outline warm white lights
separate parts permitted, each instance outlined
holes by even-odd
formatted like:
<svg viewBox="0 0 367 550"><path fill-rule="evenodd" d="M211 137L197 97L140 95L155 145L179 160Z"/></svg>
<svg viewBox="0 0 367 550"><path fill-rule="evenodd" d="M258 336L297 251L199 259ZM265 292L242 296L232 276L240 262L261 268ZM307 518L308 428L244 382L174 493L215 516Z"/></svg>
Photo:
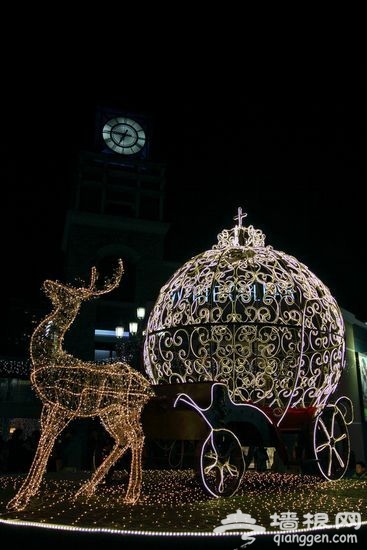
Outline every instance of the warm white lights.
<svg viewBox="0 0 367 550"><path fill-rule="evenodd" d="M138 331L138 323L136 322L130 322L129 325L129 331L132 335L136 335Z"/></svg>
<svg viewBox="0 0 367 550"><path fill-rule="evenodd" d="M349 456L349 436L346 428L345 411L328 404L329 397L335 390L345 365L345 346L343 317L337 303L326 286L304 265L291 256L265 245L265 234L252 226L244 227L242 223L245 215L239 208L236 227L219 233L217 245L186 262L163 287L148 320L144 349L145 370L154 383L190 383L211 381L225 383L233 402L248 404L274 412L274 424L281 430L290 413L308 411L308 422L314 418L318 464L325 476L333 479L340 478L346 472Z"/></svg>
<svg viewBox="0 0 367 550"><path fill-rule="evenodd" d="M234 229L222 231L215 246L185 263L163 287L148 320L145 342L144 358L147 372L154 383L169 383L215 381L226 383L234 401L273 407L281 411L280 420L289 407L314 407L320 412L337 386L344 365L344 325L340 310L329 290L308 268L293 257L265 245L265 237L262 231L239 224ZM240 222L244 216L241 211L238 217Z"/></svg>
<svg viewBox="0 0 367 550"><path fill-rule="evenodd" d="M139 320L143 320L145 316L145 308L143 307L138 307L137 310L137 317Z"/></svg>
<svg viewBox="0 0 367 550"><path fill-rule="evenodd" d="M124 335L124 327L122 326L116 326L115 329L115 334L116 338L122 338Z"/></svg>
<svg viewBox="0 0 367 550"><path fill-rule="evenodd" d="M38 492L54 443L62 431L72 419L79 417L90 417L99 416L103 424L115 442L113 449L86 483L78 490L77 495L91 496L94 492L97 484L101 481L115 462L124 454L127 449L131 449L131 463L129 481L125 499L126 503L134 503L139 499L142 477L141 458L144 440L144 436L140 421L141 410L153 393L147 380L140 374L125 363L119 362L103 365L83 361L67 353L62 347L64 336L78 314L82 302L111 291L119 285L123 271L121 259L111 281L107 282L102 290L96 290L97 270L93 268L89 287L77 288L47 279L42 286L53 305L52 313L43 320L33 333L30 345L30 352L32 363L31 381L43 404L41 419L41 435L34 459L28 474L18 493L8 504L8 509L21 510L26 507L31 497Z"/></svg>
<svg viewBox="0 0 367 550"><path fill-rule="evenodd" d="M244 482L235 496L228 499L213 499L205 492L193 470L152 470L146 469L144 475L141 497L138 506L126 506L120 499L120 483L124 483L125 473L117 470L114 475L115 483L100 485L92 500L74 499L75 479L57 480L53 476L44 479L42 486L42 497L22 513L6 513L0 502L0 523L11 523L18 528L22 525L30 527L63 529L96 533L114 533L122 535L145 535L162 537L166 535L195 537L200 536L210 537L227 536L212 531L228 513L246 505L246 512L257 519L257 523L265 526L267 535L287 533L272 525L271 516L276 512L291 511L299 517L298 532L312 531L315 527L301 523L307 512L321 511L328 515L328 525L322 529L335 528L335 515L342 511L359 512L361 516L361 525L367 526L367 501L364 497L366 482L348 479L335 482L324 482L315 476L267 472L266 475L253 471L245 473ZM13 476L2 476L0 489L3 496L14 492L14 486L20 479ZM348 519L348 531L354 532L351 514ZM224 548L237 548L234 538L230 546L223 544ZM122 538L115 543L126 546L126 540ZM155 545L152 540L149 544L153 549ZM80 547L84 542L79 538ZM218 548L223 548L218 540Z"/></svg>

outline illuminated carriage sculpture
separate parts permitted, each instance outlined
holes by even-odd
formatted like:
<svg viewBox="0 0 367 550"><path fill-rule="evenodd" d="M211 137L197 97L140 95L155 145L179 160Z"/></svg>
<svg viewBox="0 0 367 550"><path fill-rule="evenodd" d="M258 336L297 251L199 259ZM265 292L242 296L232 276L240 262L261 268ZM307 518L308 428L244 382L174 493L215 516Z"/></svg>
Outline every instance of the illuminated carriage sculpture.
<svg viewBox="0 0 367 550"><path fill-rule="evenodd" d="M243 213L239 208L236 226L219 234L218 243L211 249L191 259L178 270L162 289L149 318L146 334L144 356L147 373L157 389L162 385L172 385L180 390L174 407L190 406L205 421L208 433L201 447L200 458L202 480L208 491L215 496L234 494L239 487L245 468L244 445L257 442L253 435L261 433L261 444L278 446L284 432L294 430L309 434L310 445L306 450L306 458L315 461L322 475L328 479L339 479L344 475L348 466L350 446L347 426L353 419L352 405L348 398L340 397L333 405L327 401L336 388L345 365L344 324L340 310L329 290L308 268L293 257L265 245L265 236L260 230L242 226ZM209 387L206 403L196 401L195 392L198 385Z"/></svg>

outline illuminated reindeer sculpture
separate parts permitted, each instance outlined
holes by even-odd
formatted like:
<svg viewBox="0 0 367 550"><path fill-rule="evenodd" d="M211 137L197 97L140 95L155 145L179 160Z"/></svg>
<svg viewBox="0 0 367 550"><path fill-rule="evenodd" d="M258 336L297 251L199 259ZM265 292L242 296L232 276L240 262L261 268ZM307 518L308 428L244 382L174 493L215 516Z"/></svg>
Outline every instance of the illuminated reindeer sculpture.
<svg viewBox="0 0 367 550"><path fill-rule="evenodd" d="M106 282L102 291L95 288L97 273L93 266L90 286L86 288L77 288L47 279L43 285L45 293L51 300L54 307L52 313L45 318L35 330L31 338L30 349L32 364L31 382L43 403L41 418L41 435L34 459L27 476L19 491L8 504L8 509L21 510L26 507L31 497L38 492L50 454L57 438L70 421L78 417L90 417L99 416L103 424L115 441L113 449L94 473L90 480L83 484L75 495L92 496L96 487L114 463L130 448L131 452L131 464L129 481L125 501L132 504L139 499L142 477L141 457L144 439L140 418L143 407L153 393L147 380L139 373L125 363L101 364L83 361L68 354L62 348L64 336L76 317L82 302L109 292L119 285L123 271L123 261L119 260L118 266L111 280Z"/></svg>

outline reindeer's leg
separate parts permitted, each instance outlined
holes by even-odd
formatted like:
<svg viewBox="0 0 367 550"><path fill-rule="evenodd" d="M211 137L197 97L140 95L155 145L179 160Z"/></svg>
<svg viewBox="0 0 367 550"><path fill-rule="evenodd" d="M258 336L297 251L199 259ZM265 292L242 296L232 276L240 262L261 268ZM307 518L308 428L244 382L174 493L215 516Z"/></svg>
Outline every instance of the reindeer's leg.
<svg viewBox="0 0 367 550"><path fill-rule="evenodd" d="M132 504L135 504L138 500L140 495L142 479L142 456L144 441L144 435L140 421L140 410L134 412L131 416L129 420L130 429L132 433L131 437L129 437L129 441L131 448L132 457L131 458L131 465L129 481L127 492L125 498L125 502Z"/></svg>
<svg viewBox="0 0 367 550"><path fill-rule="evenodd" d="M139 500L141 488L142 478L142 454L144 442L144 435L141 429L141 434L136 433L136 438L135 435L131 446L132 456L131 468L130 472L129 483L125 499L127 503L135 504Z"/></svg>
<svg viewBox="0 0 367 550"><path fill-rule="evenodd" d="M142 478L142 455L144 440L144 435L140 421L141 407L127 414L124 410L122 416L116 415L108 418L109 424L108 429L118 442L125 440L127 441L127 447L131 447L131 463L128 487L124 501L133 505L138 501L140 494Z"/></svg>
<svg viewBox="0 0 367 550"><path fill-rule="evenodd" d="M41 416L41 434L36 453L28 474L24 482L18 492L8 504L7 508L11 510L21 510L26 507L31 497L37 493L47 466L48 459L53 448L56 439L71 419L62 411L57 407L46 405L43 408Z"/></svg>
<svg viewBox="0 0 367 550"><path fill-rule="evenodd" d="M125 443L127 438L124 439L120 437L121 427L125 426L125 416L122 409L120 409L111 411L102 417L101 418L105 427L115 441L115 444L111 452L100 465L93 475L90 480L83 484L77 492L75 496L77 497L83 495L89 497L93 494L98 484L105 476L116 461L125 453L129 446L129 444ZM122 428L122 433L125 433L125 429Z"/></svg>

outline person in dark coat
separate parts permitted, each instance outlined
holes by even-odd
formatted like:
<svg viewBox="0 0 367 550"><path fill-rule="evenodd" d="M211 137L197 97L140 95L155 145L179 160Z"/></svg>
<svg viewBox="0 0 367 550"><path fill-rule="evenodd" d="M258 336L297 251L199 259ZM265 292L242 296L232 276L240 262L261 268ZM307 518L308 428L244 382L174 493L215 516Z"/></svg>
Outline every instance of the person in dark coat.
<svg viewBox="0 0 367 550"><path fill-rule="evenodd" d="M367 477L366 464L362 461L357 461L355 465L355 470L350 479L354 479L363 480L367 481Z"/></svg>

